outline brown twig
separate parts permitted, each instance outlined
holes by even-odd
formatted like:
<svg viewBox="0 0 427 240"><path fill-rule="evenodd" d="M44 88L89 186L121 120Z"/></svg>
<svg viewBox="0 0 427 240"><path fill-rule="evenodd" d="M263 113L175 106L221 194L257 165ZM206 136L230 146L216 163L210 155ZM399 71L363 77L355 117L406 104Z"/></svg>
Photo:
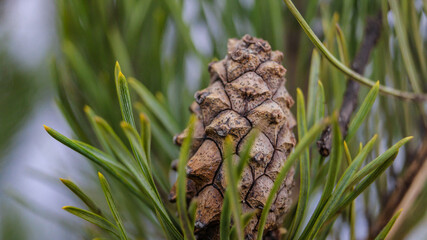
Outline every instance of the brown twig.
<svg viewBox="0 0 427 240"><path fill-rule="evenodd" d="M367 64L372 50L376 44L381 32L381 15L379 14L378 16L368 19L365 27L364 38L358 52L353 61L351 67L354 71L362 75ZM357 106L358 94L360 85L355 81L348 79L345 93L339 114L339 124L343 136L346 136L350 119ZM329 125L322 133L320 138L317 144L319 149L319 153L323 156L327 157L330 153L332 142L331 129Z"/></svg>

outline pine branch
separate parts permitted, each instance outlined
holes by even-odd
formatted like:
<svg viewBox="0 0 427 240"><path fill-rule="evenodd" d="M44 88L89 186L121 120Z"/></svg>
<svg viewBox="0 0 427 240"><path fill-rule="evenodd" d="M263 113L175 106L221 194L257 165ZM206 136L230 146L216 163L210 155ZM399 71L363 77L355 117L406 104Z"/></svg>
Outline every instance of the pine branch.
<svg viewBox="0 0 427 240"><path fill-rule="evenodd" d="M427 157L427 138L425 138L419 149L414 159L409 166L402 177L398 179L395 189L386 197L387 201L375 221L370 225L369 235L368 239L374 239L386 224L399 207L404 198L413 184L414 180L418 174L426 174L420 171L427 162L425 160ZM407 211L410 209L404 209Z"/></svg>
<svg viewBox="0 0 427 240"><path fill-rule="evenodd" d="M367 21L363 40L358 52L351 65L351 69L362 75L369 60L369 57L381 34L381 14L378 14L376 17L370 18ZM357 106L358 94L360 86L358 82L348 79L345 93L344 94L343 102L340 109L339 118L339 124L343 136L347 136L348 127L351 117ZM319 149L319 153L323 156L329 156L332 143L331 129L329 125L323 132L317 144Z"/></svg>

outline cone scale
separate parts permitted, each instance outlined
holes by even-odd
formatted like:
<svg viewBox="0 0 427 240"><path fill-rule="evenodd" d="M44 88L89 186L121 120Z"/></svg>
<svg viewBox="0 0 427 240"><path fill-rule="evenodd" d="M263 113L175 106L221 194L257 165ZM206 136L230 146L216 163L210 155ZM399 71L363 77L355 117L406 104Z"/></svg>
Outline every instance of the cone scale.
<svg viewBox="0 0 427 240"><path fill-rule="evenodd" d="M285 87L285 76L286 70L281 64L284 55L279 51L272 51L268 42L245 34L241 40L231 38L228 42L228 53L224 60L209 63L209 70L211 78L209 87L195 93L195 102L191 105L190 109L197 117L190 156L186 169L187 177L187 200L197 198L198 206L196 211L195 232L198 239L219 239L219 222L221 214L224 193L227 186L223 164L223 146L226 136L230 135L233 141L234 151L233 161L237 163L241 151L251 131L257 129L259 133L250 152L249 163L244 170L238 186L242 212L257 211L244 230L245 239L255 239L258 231L258 222L263 208L278 173L295 145L296 141L292 129L296 123L289 109L295 103ZM294 171L292 170L285 179L276 197L267 219L265 230L266 235L275 238L275 234L291 204L291 194ZM175 143L180 145L189 132L185 130L174 138ZM175 202L176 196L175 185L170 192L170 200Z"/></svg>

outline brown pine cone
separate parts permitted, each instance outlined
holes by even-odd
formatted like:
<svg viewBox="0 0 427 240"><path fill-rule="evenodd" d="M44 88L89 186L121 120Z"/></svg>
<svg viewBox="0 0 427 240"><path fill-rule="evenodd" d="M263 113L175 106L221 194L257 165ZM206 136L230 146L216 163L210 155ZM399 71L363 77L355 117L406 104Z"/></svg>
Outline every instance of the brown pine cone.
<svg viewBox="0 0 427 240"><path fill-rule="evenodd" d="M189 109L198 116L193 137L193 144L186 170L188 178L187 185L187 195L188 201L196 197L198 202L195 225L195 233L199 239L219 239L219 223L225 189L227 185L223 168L223 144L227 134L232 137L235 148L234 160L238 161L241 148L245 143L250 132L256 128L260 131L251 150L249 164L244 170L239 185L242 209L243 213L259 209L245 229L245 239L255 239L257 234L260 215L278 173L295 145L295 139L292 129L296 123L294 118L289 109L295 103L285 88L285 77L286 70L281 64L284 55L279 51L271 51L271 46L264 40L245 35L241 40L231 38L228 42L228 53L225 59L210 64L209 69L211 77L211 82L209 86L195 94L195 101ZM290 207L294 173L292 169L283 183L269 214L265 228L265 233L272 237L272 232L278 228L282 222L284 215ZM180 145L187 134L187 130L174 137L175 144ZM175 201L176 195L174 186L171 191L170 200Z"/></svg>

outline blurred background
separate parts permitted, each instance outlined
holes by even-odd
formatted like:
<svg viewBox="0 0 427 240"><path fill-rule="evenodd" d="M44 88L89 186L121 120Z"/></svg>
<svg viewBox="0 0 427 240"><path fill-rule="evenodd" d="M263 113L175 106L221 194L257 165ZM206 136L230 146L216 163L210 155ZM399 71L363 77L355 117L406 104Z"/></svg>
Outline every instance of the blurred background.
<svg viewBox="0 0 427 240"><path fill-rule="evenodd" d="M189 117L188 107L192 101L194 92L208 84L207 66L210 61L225 57L227 38L240 37L247 33L268 40L273 48L285 52L284 65L287 69L287 88L294 97L297 88L307 89L313 46L283 2L279 0L239 0L225 1L197 0L103 0L83 1L61 0L0 0L0 239L91 239L90 226L62 210L61 206L82 204L59 182L59 177L72 179L95 198L102 199L96 177L96 168L80 156L54 140L44 132L43 123L54 128L63 134L97 145L82 108L87 104L118 129L121 118L116 96L113 73L115 60L119 60L124 74L136 78L144 84L170 112L176 121L176 129L183 129ZM402 90L426 92L427 82L426 48L427 36L427 2L422 0L396 1L398 8L390 8L387 1L375 0L306 0L294 2L306 20L332 53L338 57L336 24L339 24L347 44L349 60L354 59L362 38L367 18L382 15L383 29L380 39L372 54L364 75L381 83ZM359 141L364 142L375 133L379 134L380 143L374 153L378 154L404 136L412 135L416 137L399 155L391 170L361 198L357 200L357 239L365 239L370 229L401 177L413 162L425 160L416 160L421 149L426 148L426 123L427 105L398 100L392 97L383 96L376 101L373 110L353 144L356 149ZM347 78L322 58L318 77L325 86L328 115L340 107ZM412 213L398 231L400 239L425 239L427 232L427 221L424 217L427 189L424 185L418 199L411 206ZM153 122L154 145L153 158L169 163L177 156L179 149L172 145L172 134ZM348 227L343 220L329 239L349 239ZM403 26L406 46L396 34L396 25ZM363 99L370 88L361 86L359 97ZM407 57L402 52L409 53L412 67L408 66Z"/></svg>

